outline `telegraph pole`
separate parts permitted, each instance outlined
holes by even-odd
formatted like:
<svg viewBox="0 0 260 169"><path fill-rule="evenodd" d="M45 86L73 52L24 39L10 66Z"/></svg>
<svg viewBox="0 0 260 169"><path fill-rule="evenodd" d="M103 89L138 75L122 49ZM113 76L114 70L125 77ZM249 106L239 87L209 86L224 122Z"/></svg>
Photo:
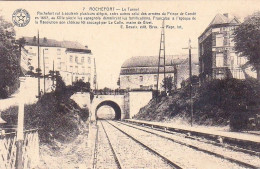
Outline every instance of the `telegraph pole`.
<svg viewBox="0 0 260 169"><path fill-rule="evenodd" d="M163 66L164 70L163 68L164 74L164 80L166 76L165 61L165 37L164 24L164 20L163 20L161 33L160 46L159 54L158 63L157 81L156 92L157 92L156 97L156 102L159 94L159 81L160 69L161 65L160 64L160 60L162 59L164 60L163 64L164 64ZM162 52L163 50L163 57L161 57ZM166 90L166 84L165 86L165 92Z"/></svg>
<svg viewBox="0 0 260 169"><path fill-rule="evenodd" d="M40 50L39 35L39 29L38 31L38 98L39 100L41 96L40 89Z"/></svg>
<svg viewBox="0 0 260 169"><path fill-rule="evenodd" d="M53 77L52 82L53 88L54 86L54 80L55 76L54 67L54 59L53 62L53 75L52 73Z"/></svg>
<svg viewBox="0 0 260 169"><path fill-rule="evenodd" d="M45 54L44 56L45 52L44 54L45 49L43 49L43 69L44 73L43 71L44 74L43 78L44 76L44 95L46 91L45 77Z"/></svg>
<svg viewBox="0 0 260 169"><path fill-rule="evenodd" d="M24 132L24 100L23 96L24 92L25 85L24 87L25 79L24 77L20 77L19 79L20 81L20 85L19 102L18 118L17 127L17 132L16 145L17 151L16 155L15 168L18 169L23 169L24 166L23 161L23 152Z"/></svg>
<svg viewBox="0 0 260 169"><path fill-rule="evenodd" d="M94 79L95 91L98 89L97 86L97 77L96 66L95 57L94 59Z"/></svg>
<svg viewBox="0 0 260 169"><path fill-rule="evenodd" d="M182 48L185 49L189 49L189 77L190 83L189 88L190 88L189 92L190 100L190 105L191 121L191 127L193 124L193 107L192 92L192 71L191 56L191 49L195 49L196 48L192 48L191 45L191 41L189 38L189 43L188 48Z"/></svg>

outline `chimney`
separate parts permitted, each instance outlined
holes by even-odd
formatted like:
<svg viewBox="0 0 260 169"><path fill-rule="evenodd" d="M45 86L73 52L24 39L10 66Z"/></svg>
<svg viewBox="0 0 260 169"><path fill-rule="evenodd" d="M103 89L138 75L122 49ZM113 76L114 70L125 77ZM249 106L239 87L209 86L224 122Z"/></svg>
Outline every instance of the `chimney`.
<svg viewBox="0 0 260 169"><path fill-rule="evenodd" d="M228 18L229 18L229 14L228 13L224 13L223 15Z"/></svg>

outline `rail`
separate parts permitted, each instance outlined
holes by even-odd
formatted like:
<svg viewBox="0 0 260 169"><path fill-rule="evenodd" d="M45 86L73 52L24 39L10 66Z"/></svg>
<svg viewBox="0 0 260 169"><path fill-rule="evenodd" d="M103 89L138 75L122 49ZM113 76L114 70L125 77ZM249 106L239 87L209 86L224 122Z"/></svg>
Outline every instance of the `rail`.
<svg viewBox="0 0 260 169"><path fill-rule="evenodd" d="M168 164L173 168L176 169L182 169L182 167L181 167L174 162L169 159L155 150L151 148L135 138L131 135L127 133L118 127L107 121L105 121L109 124L125 135L134 141L138 144L140 145L153 154L154 154L165 161Z"/></svg>
<svg viewBox="0 0 260 169"><path fill-rule="evenodd" d="M255 168L257 169L257 167L248 163L237 160L231 157L231 158L227 156L210 151L206 149L195 146L189 143L181 142L183 141L178 141L169 137L153 132L143 129L136 127L135 128L133 124L131 125L130 125L124 122L117 121L117 123L119 123L125 125L129 127L134 128L141 131L152 134L157 136L171 141L181 145L186 146L193 149L197 151L200 151L207 154L212 155L216 157L224 159L233 163L236 163L241 166L248 168ZM157 131L165 132L171 134L173 134L163 130L159 130ZM153 130L157 130L156 128L152 128ZM136 124L135 126L137 126ZM259 156L258 154L257 156Z"/></svg>
<svg viewBox="0 0 260 169"><path fill-rule="evenodd" d="M178 133L187 134L185 135L199 137L207 139L218 143L221 137L222 142L230 145L239 147L246 150L251 151L257 152L257 155L260 151L260 143L248 140L244 140L230 137L217 135L215 134L204 133L196 131L186 130L187 129L182 129L171 127L160 125L143 122L129 120L125 119L124 121L130 123L138 125L148 126L152 128L155 128L170 131Z"/></svg>

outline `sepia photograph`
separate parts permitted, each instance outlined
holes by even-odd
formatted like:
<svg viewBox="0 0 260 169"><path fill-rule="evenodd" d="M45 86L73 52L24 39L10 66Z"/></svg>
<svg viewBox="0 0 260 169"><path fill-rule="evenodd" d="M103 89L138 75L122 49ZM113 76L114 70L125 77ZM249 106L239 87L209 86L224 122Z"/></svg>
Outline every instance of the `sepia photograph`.
<svg viewBox="0 0 260 169"><path fill-rule="evenodd" d="M0 1L0 169L172 169L260 169L260 0L166 0L66 1L28 1Z"/></svg>

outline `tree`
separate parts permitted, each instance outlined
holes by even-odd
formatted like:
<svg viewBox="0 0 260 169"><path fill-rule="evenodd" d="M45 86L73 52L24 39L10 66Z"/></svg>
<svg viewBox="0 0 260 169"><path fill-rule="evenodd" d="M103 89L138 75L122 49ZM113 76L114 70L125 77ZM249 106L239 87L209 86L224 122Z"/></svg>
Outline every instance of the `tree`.
<svg viewBox="0 0 260 169"><path fill-rule="evenodd" d="M245 18L244 22L235 29L234 34L235 50L243 56L247 57L249 65L250 63L256 71L257 73L257 78L260 82L260 12L257 12Z"/></svg>
<svg viewBox="0 0 260 169"><path fill-rule="evenodd" d="M0 97L6 97L14 92L19 86L20 65L19 62L20 58L19 49L19 45L16 43L15 38L16 34L14 28L12 24L4 20L2 16L0 16L0 61L1 59L0 66Z"/></svg>
<svg viewBox="0 0 260 169"><path fill-rule="evenodd" d="M117 84L120 88L120 76L117 81Z"/></svg>
<svg viewBox="0 0 260 169"><path fill-rule="evenodd" d="M55 93L58 94L56 93L61 94L66 88L66 86L63 80L62 81L62 77L60 75L59 71L56 71L55 80L56 78L56 84Z"/></svg>
<svg viewBox="0 0 260 169"><path fill-rule="evenodd" d="M165 88L166 88L166 92L170 94L171 94L172 90L174 87L174 80L172 76L168 76L170 77L165 77L167 78L163 79L163 82L162 87Z"/></svg>
<svg viewBox="0 0 260 169"><path fill-rule="evenodd" d="M41 69L40 68L36 68L35 71L37 72L37 76L40 76L41 74Z"/></svg>
<svg viewBox="0 0 260 169"><path fill-rule="evenodd" d="M34 67L33 66L29 66L29 70L32 71L34 70Z"/></svg>
<svg viewBox="0 0 260 169"><path fill-rule="evenodd" d="M90 90L90 83L89 82L85 82L81 79L77 81L74 83L75 90L78 92L80 91L83 92L89 92Z"/></svg>

